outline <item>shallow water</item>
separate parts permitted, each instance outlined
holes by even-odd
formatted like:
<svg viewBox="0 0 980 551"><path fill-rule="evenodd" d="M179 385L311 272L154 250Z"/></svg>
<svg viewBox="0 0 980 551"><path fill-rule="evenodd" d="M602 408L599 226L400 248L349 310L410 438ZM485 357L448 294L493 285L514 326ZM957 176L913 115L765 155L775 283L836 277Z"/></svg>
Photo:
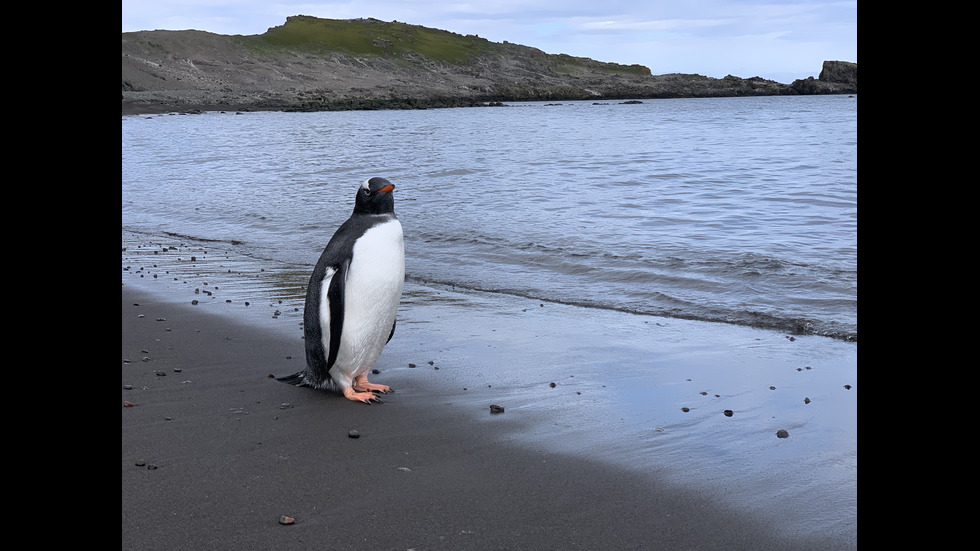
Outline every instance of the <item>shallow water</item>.
<svg viewBox="0 0 980 551"><path fill-rule="evenodd" d="M310 268L337 225L349 215L356 185L378 174L396 183L396 210L406 231L407 279L607 309L711 321L853 340L857 339L857 99L845 96L655 100L633 105L581 102L417 111L301 113L215 113L122 118L122 228L152 235L168 233L186 236L185 247L220 242L240 256ZM289 287L306 285L299 273Z"/></svg>
<svg viewBox="0 0 980 551"><path fill-rule="evenodd" d="M513 442L536 449L577 454L658 477L769 520L773 530L841 539L844 549L856 543L857 477L857 344L814 336L794 338L769 330L577 307L490 294L478 294L414 288L400 326L399 344L390 350L381 377L394 384L400 393L419 397L434 406L452 405L476 422L510 426ZM504 414L488 414L489 403L506 407ZM778 430L787 430L788 438L777 437Z"/></svg>

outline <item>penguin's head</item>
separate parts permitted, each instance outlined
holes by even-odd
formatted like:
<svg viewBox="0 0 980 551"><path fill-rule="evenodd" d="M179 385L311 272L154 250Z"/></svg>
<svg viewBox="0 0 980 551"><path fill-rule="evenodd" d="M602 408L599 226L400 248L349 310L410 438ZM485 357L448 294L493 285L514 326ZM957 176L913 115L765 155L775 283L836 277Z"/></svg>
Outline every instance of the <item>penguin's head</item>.
<svg viewBox="0 0 980 551"><path fill-rule="evenodd" d="M354 211L355 214L386 214L394 212L394 202L392 193L395 186L385 179L380 177L373 177L362 184L359 188L356 195Z"/></svg>

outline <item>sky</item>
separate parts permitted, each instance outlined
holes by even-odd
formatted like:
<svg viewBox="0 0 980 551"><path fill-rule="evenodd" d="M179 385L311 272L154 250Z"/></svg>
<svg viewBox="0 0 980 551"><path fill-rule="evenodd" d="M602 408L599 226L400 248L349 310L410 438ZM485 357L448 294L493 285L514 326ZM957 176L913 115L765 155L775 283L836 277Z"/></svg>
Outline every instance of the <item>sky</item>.
<svg viewBox="0 0 980 551"><path fill-rule="evenodd" d="M719 78L729 75L745 78L756 76L787 84L797 79L818 76L824 60L857 61L857 0L484 0L477 2L453 0L122 0L122 31L193 29L228 35L256 35L283 24L289 15L307 15L332 19L372 18L413 24L534 47L551 54L561 53L609 62L645 65L654 74L690 73Z"/></svg>

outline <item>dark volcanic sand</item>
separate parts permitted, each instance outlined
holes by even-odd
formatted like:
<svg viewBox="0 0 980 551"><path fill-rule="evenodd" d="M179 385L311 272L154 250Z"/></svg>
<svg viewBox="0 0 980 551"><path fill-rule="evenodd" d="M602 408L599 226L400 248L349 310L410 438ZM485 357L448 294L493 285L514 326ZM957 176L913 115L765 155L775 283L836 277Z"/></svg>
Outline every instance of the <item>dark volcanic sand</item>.
<svg viewBox="0 0 980 551"><path fill-rule="evenodd" d="M420 388L386 396L383 405L367 405L344 400L338 396L284 385L269 377L298 371L303 362L302 340L244 325L194 306L162 300L144 289L122 286L122 548L127 550L214 549L553 550L575 549L762 550L852 549L852 544L835 545L836 534L821 542L782 535L778 526L717 502L697 491L672 486L653 475L629 471L578 455L535 451L508 441L521 424L513 409L494 415L482 407L489 422L478 422ZM411 379L405 374L374 378L395 388ZM421 358L412 374L430 366ZM283 515L296 519L294 524L279 523Z"/></svg>

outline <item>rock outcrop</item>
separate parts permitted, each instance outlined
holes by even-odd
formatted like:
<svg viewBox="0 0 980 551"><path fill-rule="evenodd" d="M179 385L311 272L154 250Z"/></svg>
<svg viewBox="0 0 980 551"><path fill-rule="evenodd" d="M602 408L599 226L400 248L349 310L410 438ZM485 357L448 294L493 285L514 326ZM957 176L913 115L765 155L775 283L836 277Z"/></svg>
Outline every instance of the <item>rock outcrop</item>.
<svg viewBox="0 0 980 551"><path fill-rule="evenodd" d="M857 87L857 63L841 61L824 61L823 66L818 78L822 81L829 83L837 83L852 86L856 91Z"/></svg>

